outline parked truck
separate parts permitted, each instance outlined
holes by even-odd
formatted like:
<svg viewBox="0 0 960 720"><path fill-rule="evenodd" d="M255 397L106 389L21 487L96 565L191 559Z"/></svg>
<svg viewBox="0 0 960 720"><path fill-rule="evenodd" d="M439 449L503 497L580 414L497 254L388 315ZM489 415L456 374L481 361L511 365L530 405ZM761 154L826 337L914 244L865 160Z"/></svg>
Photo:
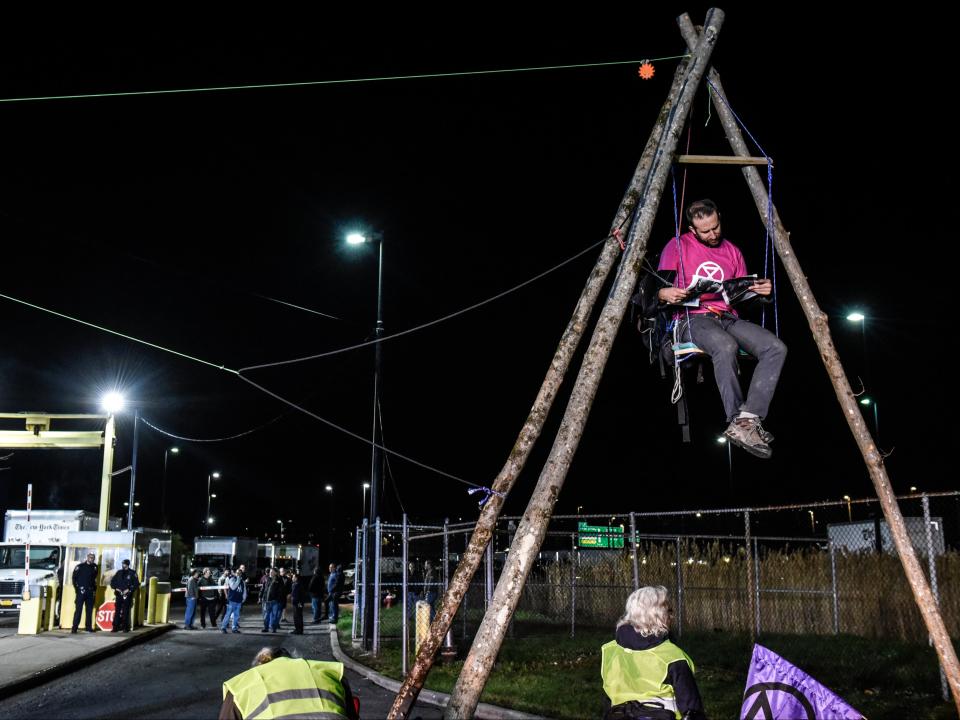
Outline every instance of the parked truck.
<svg viewBox="0 0 960 720"><path fill-rule="evenodd" d="M319 547L311 545L276 544L275 567L283 567L293 569L305 576L311 576L316 573L319 563Z"/></svg>
<svg viewBox="0 0 960 720"><path fill-rule="evenodd" d="M0 545L0 612L18 612L21 604L26 575L26 542L30 541L30 558L29 581L31 588L48 585L54 577L58 583L63 584L62 571L68 531L98 530L98 514L81 510L60 510L38 509L31 511L28 524L26 510L8 510L5 515L3 541ZM109 530L120 530L120 518L110 518L108 524Z"/></svg>
<svg viewBox="0 0 960 720"><path fill-rule="evenodd" d="M268 569L274 566L276 554L276 546L272 543L258 543L257 560L257 565L258 573L261 574Z"/></svg>
<svg viewBox="0 0 960 720"><path fill-rule="evenodd" d="M205 536L195 538L194 547L194 554L190 570L210 568L215 579L219 579L221 573L224 568L245 565L249 577L253 577L257 563L258 550L256 538L229 536ZM185 585L189 574L183 577L182 581Z"/></svg>

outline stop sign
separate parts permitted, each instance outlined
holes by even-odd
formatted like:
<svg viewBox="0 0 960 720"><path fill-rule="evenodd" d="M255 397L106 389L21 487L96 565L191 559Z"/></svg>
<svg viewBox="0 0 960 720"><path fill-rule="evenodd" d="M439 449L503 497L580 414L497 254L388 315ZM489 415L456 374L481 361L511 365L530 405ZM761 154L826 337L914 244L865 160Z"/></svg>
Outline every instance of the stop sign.
<svg viewBox="0 0 960 720"><path fill-rule="evenodd" d="M112 601L107 601L102 604L98 610L96 616L96 624L99 629L103 631L112 631L115 613L115 603Z"/></svg>

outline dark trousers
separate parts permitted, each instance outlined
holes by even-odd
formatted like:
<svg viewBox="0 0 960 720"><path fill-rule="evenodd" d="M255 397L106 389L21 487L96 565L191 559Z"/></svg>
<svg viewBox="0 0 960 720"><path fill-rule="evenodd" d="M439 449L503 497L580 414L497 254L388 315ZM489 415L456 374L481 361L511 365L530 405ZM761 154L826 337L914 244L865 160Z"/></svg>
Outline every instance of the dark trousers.
<svg viewBox="0 0 960 720"><path fill-rule="evenodd" d="M293 608L295 632L299 633L303 632L303 603L293 603Z"/></svg>
<svg viewBox="0 0 960 720"><path fill-rule="evenodd" d="M212 609L212 615L211 615L213 624L216 625L217 621L226 608L226 604L224 598L219 593L213 602Z"/></svg>
<svg viewBox="0 0 960 720"><path fill-rule="evenodd" d="M117 632L121 631L125 632L130 630L132 605L134 597L134 593L130 593L125 598L122 594L117 593L114 600L115 606L115 613L113 625L113 631Z"/></svg>
<svg viewBox="0 0 960 720"><path fill-rule="evenodd" d="M95 600L95 588L87 588L83 593L79 587L76 590L75 610L72 628L74 630L78 629L83 609L86 608L85 627L86 631L92 629L93 612Z"/></svg>
<svg viewBox="0 0 960 720"><path fill-rule="evenodd" d="M199 611L201 626L205 628L206 626L206 617L209 615L211 627L216 627L216 599L205 599L202 595L199 599Z"/></svg>
<svg viewBox="0 0 960 720"><path fill-rule="evenodd" d="M728 422L738 416L741 410L750 412L762 419L766 417L787 353L786 346L774 334L755 324L731 316L719 318L712 313L691 316L689 334L685 339L690 339L711 357L715 376ZM759 361L753 373L745 400L740 382L737 354L739 347L752 355Z"/></svg>

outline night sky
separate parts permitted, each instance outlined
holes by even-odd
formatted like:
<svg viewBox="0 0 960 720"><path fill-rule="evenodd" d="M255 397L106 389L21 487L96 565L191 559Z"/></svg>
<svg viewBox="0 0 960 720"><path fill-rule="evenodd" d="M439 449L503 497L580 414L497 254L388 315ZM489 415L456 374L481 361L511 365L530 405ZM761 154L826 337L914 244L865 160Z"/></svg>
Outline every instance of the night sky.
<svg viewBox="0 0 960 720"><path fill-rule="evenodd" d="M384 318L388 335L447 315L519 284L604 238L668 89L677 61L661 61L652 81L637 78L637 65L280 88L1 103L0 227L4 252L0 292L232 369L325 352L370 339L376 312L376 258L372 247L346 247L344 233L362 227L384 234ZM955 393L939 330L949 281L930 283L923 301L908 290L917 276L936 278L945 206L935 149L949 143L948 114L927 112L941 62L921 45L921 18L727 8L714 59L733 107L775 162L774 198L852 380L879 400L880 442L895 491L954 489L956 474L942 472ZM264 534L286 520L288 537L324 542L331 517L340 536L361 517L361 485L370 473L370 447L254 389L235 375L3 300L0 387L3 411L96 412L101 391L120 387L148 421L176 435L209 440L268 426L229 443L184 443L141 426L136 524L158 525L164 449L176 444L184 451L168 467L167 505L174 529L189 538L201 531L208 472L221 471L213 512L217 533ZM0 51L0 98L300 82L638 60L684 52L673 17L686 9L699 24L706 6L673 5L661 9L546 17L531 23L492 15L460 21L410 15L321 22L298 16L224 24L140 21L119 31L40 22L8 30ZM621 329L557 511L611 512L772 504L870 496L873 490L786 275L778 265L780 330L791 352L766 426L778 436L770 462L734 450L731 488L727 452L714 441L725 425L713 378L690 389L694 442L682 444L667 380L647 363L638 334L627 319ZM500 301L384 344L383 429L387 447L471 482L489 485L508 456L599 249ZM354 433L370 436L373 348L368 347L319 360L247 373L253 380ZM33 482L37 506L98 509L100 454L92 451L16 451L0 473L0 507L23 508L26 482ZM475 518L477 503L463 484L392 457L381 501L384 518ZM686 198L712 197L722 208L725 234L744 250L750 270L762 270L764 228L737 168L695 168L687 176ZM506 511L520 514L549 449L579 364L579 357ZM705 91L699 92L693 114L692 153L729 154L716 113L708 122ZM672 234L673 200L668 183L650 245L651 262ZM133 426L131 414L121 416L115 468L130 464ZM113 514L120 514L128 485L125 475L114 482ZM854 307L867 313L865 336L843 318Z"/></svg>

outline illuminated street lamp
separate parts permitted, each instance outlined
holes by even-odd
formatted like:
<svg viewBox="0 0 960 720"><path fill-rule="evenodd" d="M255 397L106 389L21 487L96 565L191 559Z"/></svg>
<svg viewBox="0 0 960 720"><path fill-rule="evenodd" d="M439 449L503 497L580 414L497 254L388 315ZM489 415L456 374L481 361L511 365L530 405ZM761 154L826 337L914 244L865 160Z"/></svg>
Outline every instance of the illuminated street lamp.
<svg viewBox="0 0 960 720"><path fill-rule="evenodd" d="M848 510L848 521L852 523L851 497L848 495L844 495L843 498L846 501Z"/></svg>
<svg viewBox="0 0 960 720"><path fill-rule="evenodd" d="M161 491L161 518L163 526L166 529L168 525L165 508L165 504L167 480L168 457L171 453L175 455L179 454L179 448L175 446L172 446L165 449L164 454L164 458L163 473Z"/></svg>
<svg viewBox="0 0 960 720"><path fill-rule="evenodd" d="M135 496L139 421L139 407L134 412L134 423L132 457L130 472L129 500L124 504L127 509L127 530L131 532L133 525L133 509L140 504L135 502ZM112 391L105 394L102 399L102 407L109 415L108 423L112 422L114 416L125 407L125 398L120 392ZM109 505L109 498L107 498L107 505Z"/></svg>
<svg viewBox="0 0 960 720"><path fill-rule="evenodd" d="M214 519L210 517L211 501L211 485L212 479L220 479L220 472L215 471L208 474L207 493L207 509L206 513L207 521L207 525L211 525Z"/></svg>
<svg viewBox="0 0 960 720"><path fill-rule="evenodd" d="M728 478L730 494L732 500L734 492L733 474L732 467L732 444L728 442L725 436L721 435L716 438L717 444L726 445L728 458Z"/></svg>
<svg viewBox="0 0 960 720"><path fill-rule="evenodd" d="M860 323L863 349L863 373L864 377L863 381L866 386L870 384L869 362L867 349L866 326L866 315L862 312L857 310L848 314L846 318L850 323Z"/></svg>
<svg viewBox="0 0 960 720"><path fill-rule="evenodd" d="M121 393L113 391L114 392L109 392L104 395L101 402L102 407L109 415L114 415L122 410L125 404L125 399Z"/></svg>
<svg viewBox="0 0 960 720"><path fill-rule="evenodd" d="M861 398L859 402L862 406L868 407L872 406L873 411L874 427L875 438L878 445L880 444L879 422L878 415L878 402L870 397L866 396Z"/></svg>
<svg viewBox="0 0 960 720"><path fill-rule="evenodd" d="M814 534L816 532L815 525L815 515L813 510L808 510L807 512L809 513L811 525L811 530Z"/></svg>
<svg viewBox="0 0 960 720"><path fill-rule="evenodd" d="M362 507L361 520L366 517L366 493L370 486L370 482L364 482L362 485L363 492L362 503Z"/></svg>

